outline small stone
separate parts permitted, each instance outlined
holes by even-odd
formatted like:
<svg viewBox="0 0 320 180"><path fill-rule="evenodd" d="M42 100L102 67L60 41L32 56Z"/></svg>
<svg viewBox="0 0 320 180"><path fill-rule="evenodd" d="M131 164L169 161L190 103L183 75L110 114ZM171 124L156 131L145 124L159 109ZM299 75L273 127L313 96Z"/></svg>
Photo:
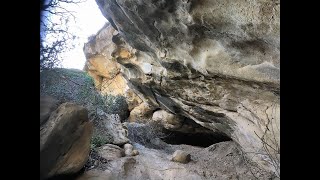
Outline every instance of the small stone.
<svg viewBox="0 0 320 180"><path fill-rule="evenodd" d="M125 151L125 155L128 156L132 156L132 151L133 153L132 149L126 149Z"/></svg>
<svg viewBox="0 0 320 180"><path fill-rule="evenodd" d="M139 155L139 151L135 150L132 151L132 156L134 156Z"/></svg>
<svg viewBox="0 0 320 180"><path fill-rule="evenodd" d="M172 159L172 161L183 163L185 164L191 161L191 157L190 154L184 151L180 150L176 150L173 154Z"/></svg>
<svg viewBox="0 0 320 180"><path fill-rule="evenodd" d="M99 162L97 160L94 162L94 166L98 166Z"/></svg>
<svg viewBox="0 0 320 180"><path fill-rule="evenodd" d="M127 144L124 145L124 150L131 149L132 151L133 147L132 145L127 143Z"/></svg>
<svg viewBox="0 0 320 180"><path fill-rule="evenodd" d="M159 51L159 56L163 58L164 57L166 56L166 53L164 52Z"/></svg>
<svg viewBox="0 0 320 180"><path fill-rule="evenodd" d="M123 124L122 122L122 125L124 129L128 129L128 122L124 122Z"/></svg>
<svg viewBox="0 0 320 180"><path fill-rule="evenodd" d="M124 153L123 149L118 146L111 144L107 144L103 146L98 149L98 152L99 156L100 156L107 160L114 160L120 158L124 156Z"/></svg>

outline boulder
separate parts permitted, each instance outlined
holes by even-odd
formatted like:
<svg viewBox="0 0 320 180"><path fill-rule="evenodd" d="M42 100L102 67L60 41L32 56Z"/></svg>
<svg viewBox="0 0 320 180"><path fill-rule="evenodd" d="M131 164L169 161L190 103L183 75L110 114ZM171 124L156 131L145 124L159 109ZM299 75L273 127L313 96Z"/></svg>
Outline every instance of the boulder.
<svg viewBox="0 0 320 180"><path fill-rule="evenodd" d="M136 150L133 150L131 155L134 156L139 155L139 151L135 149Z"/></svg>
<svg viewBox="0 0 320 180"><path fill-rule="evenodd" d="M98 149L98 153L100 157L101 155L101 157L106 159L107 160L114 160L122 157L126 154L124 154L124 150L118 146L111 144L107 144L99 148Z"/></svg>
<svg viewBox="0 0 320 180"><path fill-rule="evenodd" d="M172 157L172 161L173 161L186 164L187 163L191 161L191 157L190 154L184 151L180 150L176 150L173 154Z"/></svg>
<svg viewBox="0 0 320 180"><path fill-rule="evenodd" d="M152 121L158 122L164 126L164 128L172 130L180 128L182 125L182 119L177 116L164 110L160 110L155 112L154 112L152 117Z"/></svg>
<svg viewBox="0 0 320 180"><path fill-rule="evenodd" d="M50 116L53 111L56 110L59 104L59 101L54 98L50 96L40 96L40 126L46 122Z"/></svg>
<svg viewBox="0 0 320 180"><path fill-rule="evenodd" d="M127 144L124 145L124 149L126 149L124 150L131 149L132 151L133 147L132 145L127 143Z"/></svg>
<svg viewBox="0 0 320 180"><path fill-rule="evenodd" d="M125 155L128 156L132 156L133 148L134 147L130 144L125 144L124 147Z"/></svg>
<svg viewBox="0 0 320 180"><path fill-rule="evenodd" d="M154 109L155 108L151 106L145 102L142 102L141 104L137 106L133 109L130 112L130 114L128 120L130 122L146 122L150 119L152 118L152 114Z"/></svg>
<svg viewBox="0 0 320 180"><path fill-rule="evenodd" d="M78 172L85 164L88 159L90 148L90 144L93 128L92 123L88 121L88 112L84 107L71 103L62 103L56 110L52 112L48 120L42 125L40 125L40 179L51 177L56 175L73 174ZM42 108L40 106L40 113Z"/></svg>
<svg viewBox="0 0 320 180"><path fill-rule="evenodd" d="M132 151L134 150L130 149L126 149L125 151L125 155L128 156L132 156Z"/></svg>

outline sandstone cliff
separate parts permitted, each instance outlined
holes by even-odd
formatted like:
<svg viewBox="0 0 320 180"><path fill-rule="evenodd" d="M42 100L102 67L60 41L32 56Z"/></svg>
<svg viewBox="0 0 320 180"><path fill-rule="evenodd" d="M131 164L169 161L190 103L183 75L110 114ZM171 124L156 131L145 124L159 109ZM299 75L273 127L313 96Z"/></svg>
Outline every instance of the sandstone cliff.
<svg viewBox="0 0 320 180"><path fill-rule="evenodd" d="M94 38L85 45L84 50L87 57L87 63L85 69L94 78L96 87L106 93L120 94L126 97L131 110L143 102L148 104L153 109L160 108L177 116L189 119L217 134L228 136L241 147L243 152L251 159L264 169L279 173L280 163L275 165L275 161L280 162L280 16L280 2L271 0L246 1L242 0L156 0L96 0L104 16L111 22L101 29Z"/></svg>

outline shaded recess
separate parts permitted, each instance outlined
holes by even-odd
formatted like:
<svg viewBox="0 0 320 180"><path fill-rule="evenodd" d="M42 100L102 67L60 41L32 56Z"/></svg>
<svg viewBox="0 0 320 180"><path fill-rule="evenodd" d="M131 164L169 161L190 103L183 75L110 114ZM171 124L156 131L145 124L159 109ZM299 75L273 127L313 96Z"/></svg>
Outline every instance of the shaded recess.
<svg viewBox="0 0 320 180"><path fill-rule="evenodd" d="M197 133L189 133L175 132L167 130L164 132L169 135L162 138L161 138L163 141L169 144L178 145L183 144L201 147L208 147L213 144L226 141L232 141L230 138L221 134Z"/></svg>

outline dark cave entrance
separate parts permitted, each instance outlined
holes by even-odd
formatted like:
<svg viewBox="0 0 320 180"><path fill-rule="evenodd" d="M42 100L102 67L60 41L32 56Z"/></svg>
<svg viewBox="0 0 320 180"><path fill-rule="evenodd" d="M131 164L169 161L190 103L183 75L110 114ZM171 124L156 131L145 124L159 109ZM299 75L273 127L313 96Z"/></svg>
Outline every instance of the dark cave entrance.
<svg viewBox="0 0 320 180"><path fill-rule="evenodd" d="M226 141L231 141L233 140L224 135L216 133L187 133L168 131L168 130L164 133L168 135L163 138L161 138L163 141L169 144L176 145L184 144L189 145L201 147L208 147L213 144Z"/></svg>

